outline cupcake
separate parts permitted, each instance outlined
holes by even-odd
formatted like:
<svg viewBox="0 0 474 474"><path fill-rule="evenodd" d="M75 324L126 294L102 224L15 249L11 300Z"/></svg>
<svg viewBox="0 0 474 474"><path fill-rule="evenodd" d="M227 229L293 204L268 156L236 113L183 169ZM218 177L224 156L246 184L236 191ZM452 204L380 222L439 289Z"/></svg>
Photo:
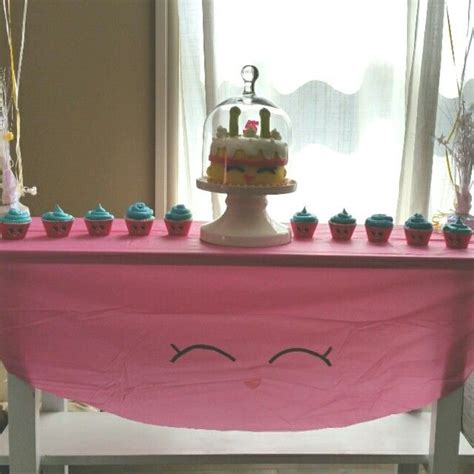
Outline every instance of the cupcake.
<svg viewBox="0 0 474 474"><path fill-rule="evenodd" d="M350 240L354 231L356 227L356 219L351 216L344 208L342 212L332 217L329 221L329 225L331 233L333 239L339 241L346 241Z"/></svg>
<svg viewBox="0 0 474 474"><path fill-rule="evenodd" d="M423 215L417 213L412 216L405 222L404 229L405 234L408 245L419 246L427 246L429 242L433 229L433 225L424 218Z"/></svg>
<svg viewBox="0 0 474 474"><path fill-rule="evenodd" d="M459 216L454 223L450 223L446 224L443 228L443 234L447 247L453 249L465 249L467 248L472 235L472 229L464 223Z"/></svg>
<svg viewBox="0 0 474 474"><path fill-rule="evenodd" d="M2 237L3 239L12 240L18 240L23 239L26 235L31 222L31 218L28 212L22 210L11 208L6 215L0 217L0 221Z"/></svg>
<svg viewBox="0 0 474 474"><path fill-rule="evenodd" d="M53 211L46 212L42 216L42 222L48 237L57 238L67 237L69 234L74 221L74 217L72 215L65 213L57 204Z"/></svg>
<svg viewBox="0 0 474 474"><path fill-rule="evenodd" d="M166 213L165 218L165 222L168 232L170 236L187 236L189 232L192 222L192 214L190 210L186 208L183 204L178 204L170 209L170 211Z"/></svg>
<svg viewBox="0 0 474 474"><path fill-rule="evenodd" d="M111 230L114 217L112 214L107 211L99 204L96 208L87 212L85 216L85 221L89 235L94 236L107 236Z"/></svg>
<svg viewBox="0 0 474 474"><path fill-rule="evenodd" d="M313 214L307 212L306 207L304 207L302 211L294 214L290 222L293 232L295 238L300 239L311 239L316 229L318 222L317 217Z"/></svg>
<svg viewBox="0 0 474 474"><path fill-rule="evenodd" d="M154 222L153 209L149 208L144 202L136 202L127 208L125 219L129 234L132 236L145 236L149 235Z"/></svg>
<svg viewBox="0 0 474 474"><path fill-rule="evenodd" d="M365 220L365 227L367 235L369 241L373 243L386 243L389 238L393 228L393 218L384 214L375 214Z"/></svg>

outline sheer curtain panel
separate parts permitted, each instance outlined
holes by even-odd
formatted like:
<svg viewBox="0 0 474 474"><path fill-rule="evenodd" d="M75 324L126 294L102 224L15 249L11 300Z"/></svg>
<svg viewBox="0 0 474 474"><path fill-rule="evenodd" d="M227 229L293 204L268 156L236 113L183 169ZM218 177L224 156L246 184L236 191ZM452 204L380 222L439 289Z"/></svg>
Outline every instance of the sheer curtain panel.
<svg viewBox="0 0 474 474"><path fill-rule="evenodd" d="M427 212L431 178L431 168L444 9L444 0L357 0L258 0L178 0L179 34L179 98L177 199L191 206L197 219L211 219L218 209L210 194L195 188L195 179L201 175L202 127L207 113L226 98L240 94L242 89L240 70L244 64L254 64L261 70L256 92L283 108L293 122L293 136L289 157L288 176L299 183L295 194L268 198L271 215L286 223L294 212L306 206L324 222L344 207L362 223L368 215L376 212L391 214L401 223L413 212Z"/></svg>

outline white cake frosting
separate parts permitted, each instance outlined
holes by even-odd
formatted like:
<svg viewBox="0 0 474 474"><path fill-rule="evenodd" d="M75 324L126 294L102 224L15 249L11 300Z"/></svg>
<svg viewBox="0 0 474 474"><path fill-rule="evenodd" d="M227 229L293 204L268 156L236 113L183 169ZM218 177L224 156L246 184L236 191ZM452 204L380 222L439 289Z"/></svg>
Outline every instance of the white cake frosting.
<svg viewBox="0 0 474 474"><path fill-rule="evenodd" d="M247 157L259 157L267 160L280 159L286 163L288 155L288 148L287 144L279 140L256 137L250 137L238 136L236 137L215 137L212 141L210 152L210 157L221 157L225 155L229 158L238 157L239 153Z"/></svg>

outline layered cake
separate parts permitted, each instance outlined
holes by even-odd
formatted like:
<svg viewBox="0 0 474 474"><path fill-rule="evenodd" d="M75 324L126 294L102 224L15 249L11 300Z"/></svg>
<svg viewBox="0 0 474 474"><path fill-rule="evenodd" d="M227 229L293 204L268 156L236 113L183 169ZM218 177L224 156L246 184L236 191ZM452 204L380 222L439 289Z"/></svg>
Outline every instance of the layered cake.
<svg viewBox="0 0 474 474"><path fill-rule="evenodd" d="M229 185L246 186L278 186L286 183L286 171L285 167L288 161L288 144L282 140L280 133L276 129L270 130L271 112L266 108L261 108L259 112L260 120L247 120L243 132L239 134L239 118L241 111L239 107L233 106L229 112L229 128L218 127L212 140L209 156L210 165L207 169L207 177L210 182Z"/></svg>

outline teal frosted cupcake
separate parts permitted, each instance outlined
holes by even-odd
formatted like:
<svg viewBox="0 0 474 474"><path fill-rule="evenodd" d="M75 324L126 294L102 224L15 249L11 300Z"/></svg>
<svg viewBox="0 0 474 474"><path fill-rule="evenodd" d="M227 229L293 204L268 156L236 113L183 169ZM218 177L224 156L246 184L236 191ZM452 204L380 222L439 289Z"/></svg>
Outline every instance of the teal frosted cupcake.
<svg viewBox="0 0 474 474"><path fill-rule="evenodd" d="M443 228L443 234L445 241L447 247L453 249L465 249L468 247L472 234L472 229L468 226L462 221L461 217L457 217L457 219L455 222L446 224Z"/></svg>
<svg viewBox="0 0 474 474"><path fill-rule="evenodd" d="M412 216L405 222L404 229L405 234L408 245L417 246L427 246L429 242L431 235L433 231L433 226L430 222L426 220L422 214L416 213Z"/></svg>
<svg viewBox="0 0 474 474"><path fill-rule="evenodd" d="M95 209L89 210L86 214L84 219L90 236L106 236L110 233L114 219L113 215L103 208L101 204L99 204Z"/></svg>
<svg viewBox="0 0 474 474"><path fill-rule="evenodd" d="M349 241L356 227L356 219L346 212L344 208L342 212L332 217L329 221L329 225L331 233L333 239L337 241Z"/></svg>
<svg viewBox="0 0 474 474"><path fill-rule="evenodd" d="M21 210L11 208L6 215L0 217L0 224L1 228L2 238L8 240L19 240L25 238L28 230L31 223L31 218L28 212Z"/></svg>
<svg viewBox="0 0 474 474"><path fill-rule="evenodd" d="M192 222L192 214L190 210L186 208L184 204L178 204L170 209L166 214L164 219L168 232L170 236L187 236L189 232Z"/></svg>
<svg viewBox="0 0 474 474"><path fill-rule="evenodd" d="M311 239L313 236L317 226L318 222L316 215L307 212L306 207L304 207L303 210L294 214L290 222L295 238L300 239Z"/></svg>
<svg viewBox="0 0 474 474"><path fill-rule="evenodd" d="M155 212L143 202L136 202L128 207L126 212L125 219L129 234L132 236L146 236L150 234L155 218L153 214Z"/></svg>
<svg viewBox="0 0 474 474"><path fill-rule="evenodd" d="M53 238L63 238L68 236L72 227L74 221L74 217L70 214L66 213L61 209L59 205L56 205L53 211L46 212L42 216L42 222L45 229L47 236Z"/></svg>
<svg viewBox="0 0 474 474"><path fill-rule="evenodd" d="M388 240L394 227L393 222L393 218L387 215L383 214L375 214L366 219L365 223L365 227L368 238L369 241L373 243L386 243Z"/></svg>

